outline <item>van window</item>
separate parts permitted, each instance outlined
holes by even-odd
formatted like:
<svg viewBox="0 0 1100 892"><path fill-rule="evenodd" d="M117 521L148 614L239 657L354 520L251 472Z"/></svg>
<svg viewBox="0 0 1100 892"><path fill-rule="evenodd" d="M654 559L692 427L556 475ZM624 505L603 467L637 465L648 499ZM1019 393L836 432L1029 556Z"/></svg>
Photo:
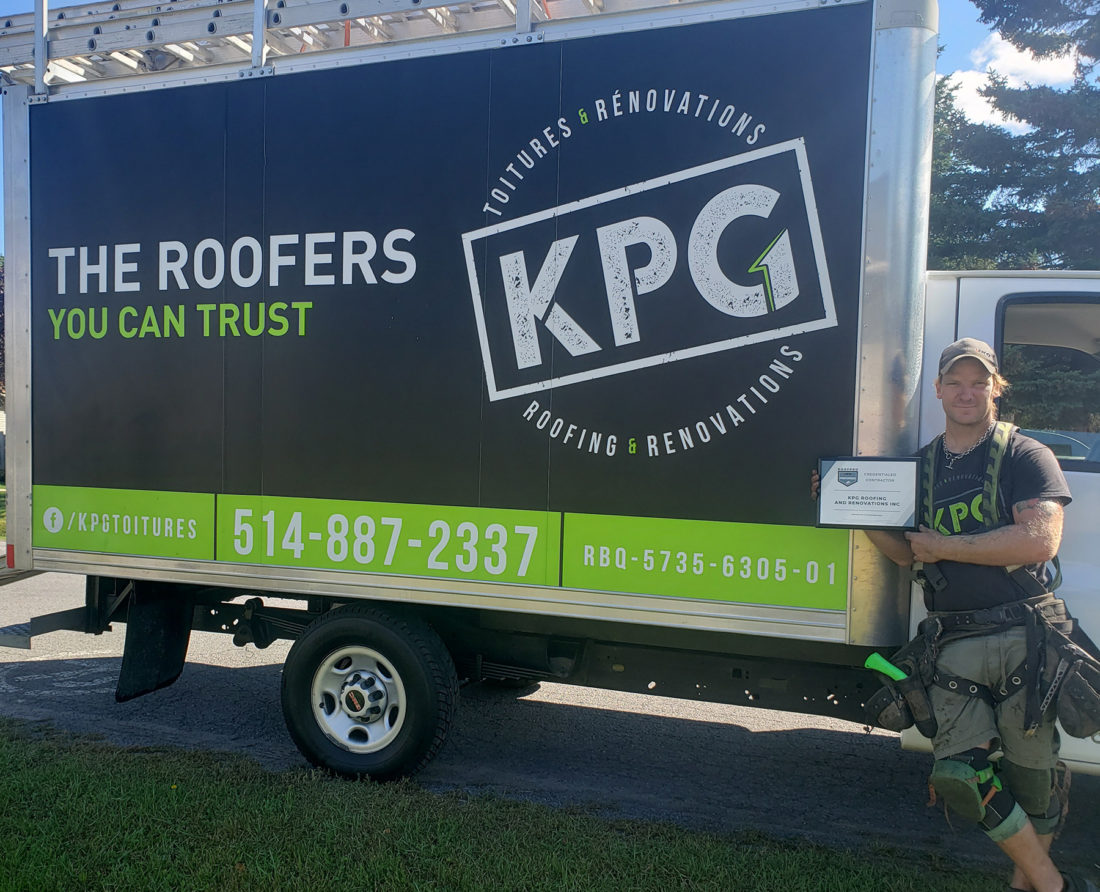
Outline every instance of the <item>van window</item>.
<svg viewBox="0 0 1100 892"><path fill-rule="evenodd" d="M1023 432L1048 445L1066 468L1100 470L1100 451L1100 301L1029 295L1025 298L1007 298L1002 308L1001 353L1002 372L1011 384L1000 405L1000 417L1019 426Z"/></svg>

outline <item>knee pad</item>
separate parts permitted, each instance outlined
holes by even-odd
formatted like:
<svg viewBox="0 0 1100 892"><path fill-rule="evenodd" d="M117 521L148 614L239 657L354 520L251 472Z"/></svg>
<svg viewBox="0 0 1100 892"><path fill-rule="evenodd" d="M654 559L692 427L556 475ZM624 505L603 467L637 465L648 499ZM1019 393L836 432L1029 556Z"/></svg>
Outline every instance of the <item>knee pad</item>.
<svg viewBox="0 0 1100 892"><path fill-rule="evenodd" d="M988 759L988 751L978 748L944 759L936 760L933 766L930 782L937 796L962 818L979 824L996 843L1017 833L1028 821L1028 817L1009 792L1004 789Z"/></svg>
<svg viewBox="0 0 1100 892"><path fill-rule="evenodd" d="M1002 759L999 768L999 774L1005 786L1027 814L1033 818L1046 815L1051 803L1054 777L1051 769L1033 769L1020 766L1006 759Z"/></svg>
<svg viewBox="0 0 1100 892"><path fill-rule="evenodd" d="M1040 815L1028 813L1028 817L1038 835L1057 835L1063 820L1063 809L1062 804L1056 797L1052 796L1045 812Z"/></svg>
<svg viewBox="0 0 1100 892"><path fill-rule="evenodd" d="M979 823L985 818L988 804L986 800L992 790L999 792L1000 783L988 761L988 754L986 750L978 749L935 761L931 772L930 783L938 798L942 799L951 810L962 818L974 823Z"/></svg>
<svg viewBox="0 0 1100 892"><path fill-rule="evenodd" d="M1062 764L1061 775L1058 769L1030 769L1014 764L1006 759L1002 761L1000 772L1005 785L1027 814L1036 830L1041 835L1056 835L1060 829L1067 811L1069 785L1067 777L1068 770Z"/></svg>

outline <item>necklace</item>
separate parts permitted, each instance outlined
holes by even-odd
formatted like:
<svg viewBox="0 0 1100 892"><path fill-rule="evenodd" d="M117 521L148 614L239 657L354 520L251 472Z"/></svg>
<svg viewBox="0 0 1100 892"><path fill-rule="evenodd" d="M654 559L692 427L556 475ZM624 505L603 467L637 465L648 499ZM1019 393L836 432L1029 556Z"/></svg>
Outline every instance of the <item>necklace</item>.
<svg viewBox="0 0 1100 892"><path fill-rule="evenodd" d="M953 470L955 463L970 454L988 438L994 427L995 422L991 422L989 426L980 439L963 452L959 453L954 453L947 448L945 434L942 440L942 444L945 460L946 469Z"/></svg>

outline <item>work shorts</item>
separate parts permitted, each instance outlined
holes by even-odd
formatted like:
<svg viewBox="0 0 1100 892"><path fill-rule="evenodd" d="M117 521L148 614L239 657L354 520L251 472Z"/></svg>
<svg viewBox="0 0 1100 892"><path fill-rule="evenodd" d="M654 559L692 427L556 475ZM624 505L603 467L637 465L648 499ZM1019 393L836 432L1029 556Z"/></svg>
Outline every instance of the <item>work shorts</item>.
<svg viewBox="0 0 1100 892"><path fill-rule="evenodd" d="M983 699L933 685L928 691L938 724L938 731L932 742L934 757L941 760L993 742L991 752L1003 751L1005 758L1022 768L1053 769L1057 761L1059 740L1055 724L1055 708L1050 707L1034 736L1024 737L1027 689L1021 688L1005 700L993 706ZM1024 661L1026 654L1026 630L1022 627L1013 627L1004 631L952 640L942 645L936 662L937 670L986 685L992 691L1002 690L1011 675ZM1057 665L1057 657L1048 646L1045 675L1050 676Z"/></svg>

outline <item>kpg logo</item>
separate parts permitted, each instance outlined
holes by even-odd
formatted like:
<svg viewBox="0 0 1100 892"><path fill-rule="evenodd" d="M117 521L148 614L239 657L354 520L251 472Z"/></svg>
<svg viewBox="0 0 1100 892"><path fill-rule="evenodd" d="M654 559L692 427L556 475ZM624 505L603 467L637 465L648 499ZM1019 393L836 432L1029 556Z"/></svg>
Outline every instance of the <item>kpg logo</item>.
<svg viewBox="0 0 1100 892"><path fill-rule="evenodd" d="M804 142L800 138L699 166L463 234L464 249L490 398L497 400L836 326L836 315Z"/></svg>

